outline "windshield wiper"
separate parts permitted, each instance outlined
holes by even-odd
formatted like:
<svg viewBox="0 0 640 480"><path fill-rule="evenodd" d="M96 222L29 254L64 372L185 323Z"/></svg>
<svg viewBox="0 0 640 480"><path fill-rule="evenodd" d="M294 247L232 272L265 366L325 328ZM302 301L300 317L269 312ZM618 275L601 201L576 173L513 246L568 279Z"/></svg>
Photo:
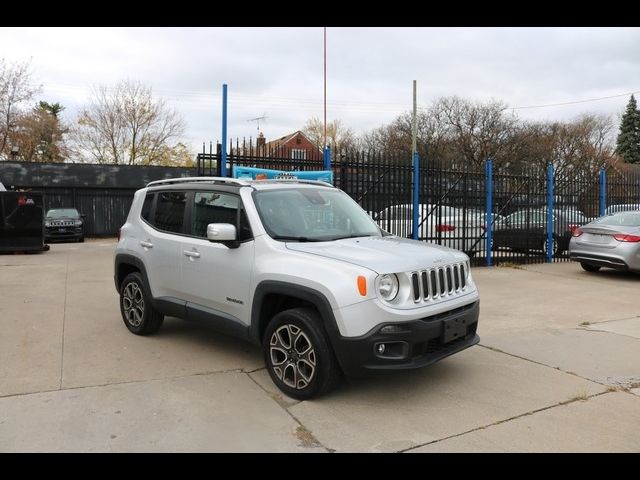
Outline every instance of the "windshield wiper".
<svg viewBox="0 0 640 480"><path fill-rule="evenodd" d="M321 240L302 236L287 236L277 235L272 237L273 239L278 240L298 241L299 242L316 242L323 241L325 240Z"/></svg>
<svg viewBox="0 0 640 480"><path fill-rule="evenodd" d="M370 237L375 235L369 234L349 234L351 235L347 235L338 237L331 238L331 240L336 240L352 238L366 237Z"/></svg>

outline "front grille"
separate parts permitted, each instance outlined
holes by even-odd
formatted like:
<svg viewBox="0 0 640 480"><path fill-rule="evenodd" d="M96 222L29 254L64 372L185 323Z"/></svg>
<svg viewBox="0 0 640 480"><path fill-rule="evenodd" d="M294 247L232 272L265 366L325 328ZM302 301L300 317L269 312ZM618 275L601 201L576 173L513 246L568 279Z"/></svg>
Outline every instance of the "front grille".
<svg viewBox="0 0 640 480"><path fill-rule="evenodd" d="M75 225L75 221L71 220L64 220L62 221L52 221L50 222L50 226L56 227L60 227L65 226L63 227L69 226L73 226Z"/></svg>
<svg viewBox="0 0 640 480"><path fill-rule="evenodd" d="M411 273L411 284L413 292L413 298L416 303L440 299L462 293L466 290L466 278L465 265L460 263Z"/></svg>

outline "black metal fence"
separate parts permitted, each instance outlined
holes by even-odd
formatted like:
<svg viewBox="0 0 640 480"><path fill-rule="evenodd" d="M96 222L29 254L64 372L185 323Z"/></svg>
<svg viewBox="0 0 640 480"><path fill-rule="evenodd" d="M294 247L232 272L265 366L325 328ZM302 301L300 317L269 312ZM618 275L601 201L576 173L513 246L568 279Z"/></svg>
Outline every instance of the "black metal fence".
<svg viewBox="0 0 640 480"><path fill-rule="evenodd" d="M27 162L0 162L0 181L9 189L38 191L44 194L44 211L54 208L76 208L80 213L85 214L85 236L113 236L125 222L135 191L151 181L168 178L194 176L197 170L190 168L104 165L84 164L50 164Z"/></svg>
<svg viewBox="0 0 640 480"><path fill-rule="evenodd" d="M430 160L421 163L419 171L419 216L418 239L463 250L472 256L474 264L485 265L490 257L492 263L541 263L549 260L568 261L568 243L574 228L600 215L601 204L640 204L640 178L635 174L611 167L606 168L606 185L601 185L599 171L573 170L565 168L557 172L549 172L547 168L533 166L516 171L498 166L493 170L491 197L493 205L490 225L487 209L487 165L455 167ZM384 230L406 237L412 236L413 186L413 168L411 159L406 156L385 152L336 152L332 148L331 163L335 185L345 191L361 205ZM232 176L234 166L260 167L287 171L324 169L320 150L309 159L293 158L288 151L271 152L252 147L251 142L237 142L229 146L227 158L227 173ZM211 148L198 156L198 175L220 175L220 150ZM549 230L554 241L546 243ZM549 210L553 214L549 224Z"/></svg>

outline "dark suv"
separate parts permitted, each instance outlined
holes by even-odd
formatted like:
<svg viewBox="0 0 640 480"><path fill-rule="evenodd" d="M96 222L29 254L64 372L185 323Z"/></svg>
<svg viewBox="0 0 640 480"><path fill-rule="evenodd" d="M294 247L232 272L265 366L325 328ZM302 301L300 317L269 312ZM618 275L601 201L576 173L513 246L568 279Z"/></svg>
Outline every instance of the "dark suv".
<svg viewBox="0 0 640 480"><path fill-rule="evenodd" d="M65 239L78 240L80 243L84 241L83 219L81 214L74 208L61 208L48 210L45 217L45 242L58 239Z"/></svg>

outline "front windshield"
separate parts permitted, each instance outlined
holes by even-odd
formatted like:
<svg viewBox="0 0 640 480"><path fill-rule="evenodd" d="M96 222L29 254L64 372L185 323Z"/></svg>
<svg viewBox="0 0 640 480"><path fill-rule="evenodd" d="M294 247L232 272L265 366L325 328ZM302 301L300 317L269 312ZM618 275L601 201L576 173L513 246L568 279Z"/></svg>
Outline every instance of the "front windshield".
<svg viewBox="0 0 640 480"><path fill-rule="evenodd" d="M293 189L266 190L254 192L255 203L262 222L268 234L274 239L300 241L329 241L339 239L382 235L378 227L360 206L342 191L333 189L301 187Z"/></svg>
<svg viewBox="0 0 640 480"><path fill-rule="evenodd" d="M75 218L79 217L79 212L75 209L51 209L46 214L46 218L56 219L61 218Z"/></svg>

